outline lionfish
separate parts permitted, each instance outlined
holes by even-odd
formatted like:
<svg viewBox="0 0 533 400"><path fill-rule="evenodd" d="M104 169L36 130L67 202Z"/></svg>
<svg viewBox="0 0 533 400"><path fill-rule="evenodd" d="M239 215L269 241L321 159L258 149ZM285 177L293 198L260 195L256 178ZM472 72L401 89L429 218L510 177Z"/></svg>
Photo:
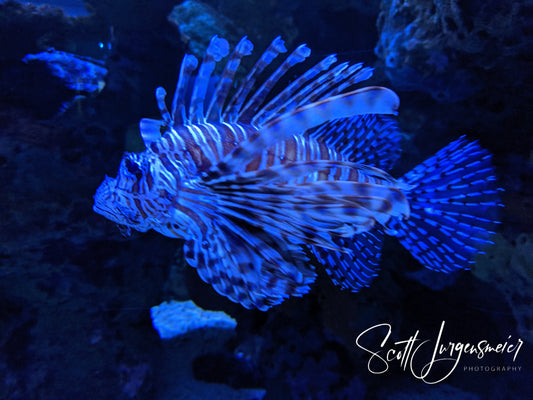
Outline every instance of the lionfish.
<svg viewBox="0 0 533 400"><path fill-rule="evenodd" d="M162 120L141 119L140 130L146 149L140 153L124 153L117 178L106 177L94 196L94 211L119 224L143 232L152 229L168 237L184 239L184 258L218 293L249 309L266 310L290 297L306 294L317 276L313 264L322 265L336 285L355 292L368 285L377 274L384 235L394 236L426 268L446 272L467 268L481 247L489 242L497 223L498 193L490 154L476 143L461 137L397 180L386 172L398 156L401 135L393 118L399 106L399 98L393 91L382 87L366 87L349 91L356 84L371 77L372 69L359 64L337 63L336 55L329 55L273 94L274 85L295 65L305 60L311 53L306 45L298 46L260 85L256 83L260 74L279 54L287 51L280 36L274 40L251 69L238 88L233 89L236 72L243 57L252 53L253 45L246 37L242 38L231 54L217 84L208 91L216 64L229 54L229 43L216 36L211 39L197 74L198 61L192 54L184 56L170 112L165 103L166 90L157 87L156 97Z"/></svg>

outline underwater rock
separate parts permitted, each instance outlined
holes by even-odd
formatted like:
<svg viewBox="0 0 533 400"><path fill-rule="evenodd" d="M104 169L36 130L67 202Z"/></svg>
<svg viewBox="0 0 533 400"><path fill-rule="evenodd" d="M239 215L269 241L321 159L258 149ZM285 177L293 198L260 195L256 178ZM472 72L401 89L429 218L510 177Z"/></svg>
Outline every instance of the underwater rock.
<svg viewBox="0 0 533 400"><path fill-rule="evenodd" d="M413 272L406 273L406 276L433 290L437 291L442 290L453 285L456 281L459 276L460 275L456 272L445 274L436 273L436 271L425 269L420 269Z"/></svg>
<svg viewBox="0 0 533 400"><path fill-rule="evenodd" d="M175 25L179 29L182 41L188 44L190 51L194 54L202 58L211 37L215 35L226 38L233 43L237 43L241 36L231 21L223 15L208 5L194 0L186 0L186 1L174 7L168 17L168 21Z"/></svg>
<svg viewBox="0 0 533 400"><path fill-rule="evenodd" d="M100 92L105 86L105 78L107 74L107 70L104 66L103 61L91 58L56 50L51 48L46 51L36 54L28 54L21 60L26 63L37 61L46 63L51 73L62 80L67 87L73 90L87 93Z"/></svg>
<svg viewBox="0 0 533 400"><path fill-rule="evenodd" d="M292 4L285 2L244 2L240 0L229 0L222 2L215 0L198 1L194 0L187 0L174 7L168 17L168 21L179 29L182 41L188 45L189 49L193 54L202 59L210 39L215 34L226 39L231 43L237 43L242 36L247 35L254 43L257 49L265 49L270 43L274 37L282 36L288 48L291 47L298 33L292 14L297 4ZM264 18L267 14L270 18Z"/></svg>
<svg viewBox="0 0 533 400"><path fill-rule="evenodd" d="M334 9L345 10L352 9L362 14L370 16L375 17L379 14L379 5L377 1L371 0L342 0L344 1L336 0L320 0L320 3L326 4L329 8Z"/></svg>
<svg viewBox="0 0 533 400"><path fill-rule="evenodd" d="M151 308L151 315L154 328L158 331L159 335L162 339L168 339L183 335L191 331L202 329L212 329L212 328L233 330L237 324L235 320L223 312L219 311L212 311L204 310L198 307L191 300L182 302L175 301L165 302Z"/></svg>
<svg viewBox="0 0 533 400"><path fill-rule="evenodd" d="M521 234L512 243L499 234L494 239L494 245L488 248L486 254L478 256L477 261L473 266L472 271L477 278L488 283L502 293L512 311L517 324L518 334L529 343L533 343L533 314L531 308L533 301L532 281L533 277L533 234Z"/></svg>
<svg viewBox="0 0 533 400"><path fill-rule="evenodd" d="M527 58L521 57L532 49L532 37L524 34L527 22L527 0L517 0L510 2L502 2L497 0L461 2L457 1L423 0L412 2L393 0L381 0L381 12L377 23L380 36L375 52L385 62L385 71L394 86L400 90L416 90L429 93L438 101L457 101L467 98L475 92L487 81L497 82L499 78L512 84L524 81L529 73L516 66L527 62ZM499 75L497 79L491 74L495 72ZM503 88L506 84L501 82Z"/></svg>
<svg viewBox="0 0 533 400"><path fill-rule="evenodd" d="M163 353L156 372L158 379L157 398L198 400L211 399L260 400L266 395L266 390L249 385L241 388L235 388L217 382L224 381L224 376L232 373L231 370L210 371L217 374L218 380L210 378L209 374L202 374L198 378L194 370L194 364L210 355L224 352L226 343L235 335L234 329L237 325L236 321L223 312L207 311L196 306L191 300L182 302L177 301L165 302L151 309L153 324L162 339L176 338L180 340L164 340L163 345Z"/></svg>
<svg viewBox="0 0 533 400"><path fill-rule="evenodd" d="M480 398L475 394L464 391L447 384L440 384L438 385L426 385L421 387L417 390L406 390L404 387L400 388L396 391L389 389L385 389L379 392L377 399L381 400L424 400L428 399L437 400L458 399L465 400L479 400Z"/></svg>
<svg viewBox="0 0 533 400"><path fill-rule="evenodd" d="M322 325L314 313L318 312L308 297L300 301L289 301L278 308L260 315L261 320L255 320L254 327L246 326L246 319L237 327L237 335L233 348L233 354L248 366L249 370L253 371L258 381L263 383L258 386L267 388L267 399L336 399L340 400L363 399L366 391L366 385L359 374L365 369L359 369L354 365L347 349L332 335Z"/></svg>

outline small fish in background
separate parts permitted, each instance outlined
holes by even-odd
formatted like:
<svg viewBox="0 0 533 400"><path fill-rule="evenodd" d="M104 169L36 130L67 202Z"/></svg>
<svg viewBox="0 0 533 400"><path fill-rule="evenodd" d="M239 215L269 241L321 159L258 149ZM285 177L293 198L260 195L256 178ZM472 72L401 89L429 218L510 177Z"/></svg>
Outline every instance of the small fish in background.
<svg viewBox="0 0 533 400"><path fill-rule="evenodd" d="M50 47L47 51L36 54L28 54L21 60L26 63L36 61L45 63L52 74L62 80L67 87L78 92L93 93L99 93L105 86L105 79L107 72L103 62L104 61L56 50Z"/></svg>
<svg viewBox="0 0 533 400"><path fill-rule="evenodd" d="M28 3L33 4L37 6L41 6L46 5L61 8L65 14L72 17L83 17L91 14L86 10L86 5L84 0L52 0L48 1L42 0L16 0L17 2L22 3Z"/></svg>
<svg viewBox="0 0 533 400"><path fill-rule="evenodd" d="M60 115L66 111L74 104L79 103L88 95L95 95L101 92L105 86L105 78L108 72L104 65L104 61L92 58L56 50L50 47L47 51L36 54L28 54L21 60L26 63L35 62L42 62L46 64L48 69L52 75L61 79L65 86L70 89L75 91L76 95L70 100L63 103L59 110L58 115Z"/></svg>
<svg viewBox="0 0 533 400"><path fill-rule="evenodd" d="M311 252L338 286L354 291L368 285L377 274L383 235L395 236L426 268L446 272L467 268L497 227L498 193L490 154L474 142L461 137L397 180L386 172L399 154L400 134L393 118L399 106L399 99L393 91L382 87L369 87L348 91L354 85L371 77L372 70L359 64L338 63L334 55L328 56L271 96L272 89L287 71L311 55L307 45L298 46L270 76L260 83L258 76L279 54L287 51L282 40L277 37L259 59L230 100L226 101L242 58L252 53L253 44L244 36L233 50L212 95L207 97L207 86L216 64L230 53L228 41L214 36L196 73L198 62L192 54L184 57L170 112L165 103L166 93L163 88L156 89L156 98L163 120L141 119L140 129L146 150L140 153L125 153L116 178L106 177L94 196L94 211L121 225L143 232L153 229L166 236L185 239L184 255L187 261L218 293L248 308L266 310L290 297L306 294L317 276L308 257Z"/></svg>

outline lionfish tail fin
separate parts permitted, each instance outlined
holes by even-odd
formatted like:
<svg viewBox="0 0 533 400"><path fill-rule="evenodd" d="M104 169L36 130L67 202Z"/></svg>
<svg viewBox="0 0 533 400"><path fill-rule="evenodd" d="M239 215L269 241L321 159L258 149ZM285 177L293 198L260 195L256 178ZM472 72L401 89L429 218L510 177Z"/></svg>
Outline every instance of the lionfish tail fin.
<svg viewBox="0 0 533 400"><path fill-rule="evenodd" d="M491 163L491 155L475 142L470 142L461 137L406 174L403 178L408 184L416 186L407 194L411 207L410 218L399 223L395 233L404 247L427 268L444 272L448 272L460 269L468 269L475 255L482 252L480 248L491 242L491 237L498 226L499 190L496 183L495 171Z"/></svg>

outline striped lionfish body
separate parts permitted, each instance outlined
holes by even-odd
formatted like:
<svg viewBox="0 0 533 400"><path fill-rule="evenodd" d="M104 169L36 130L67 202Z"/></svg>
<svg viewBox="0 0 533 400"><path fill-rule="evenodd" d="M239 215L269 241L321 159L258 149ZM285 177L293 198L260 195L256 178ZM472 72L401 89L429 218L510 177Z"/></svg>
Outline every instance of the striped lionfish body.
<svg viewBox="0 0 533 400"><path fill-rule="evenodd" d="M208 85L217 62L229 54L228 41L214 36L196 73L199 61L189 54L184 57L171 109L166 109L164 88L155 92L162 120L142 119L139 127L147 150L137 154L127 153L122 160L117 178L106 178L95 194L94 210L117 223L143 232L152 229L170 237L185 239L185 259L219 293L247 308L267 309L291 296L300 296L308 292L316 276L308 257L313 254L338 286L355 291L370 284L378 269L383 234L395 236L425 267L446 272L467 267L480 246L487 243L496 223L495 217L498 200L489 154L477 145L462 138L452 143L399 180L386 173L398 155L399 133L392 117L400 104L396 93L380 86L348 91L355 84L370 77L372 70L359 64L337 63L334 55L327 56L273 96L269 96L275 84L289 69L309 57L310 51L304 44L295 49L262 84L256 85L259 75L281 53L286 52L283 41L277 37L260 58L231 98L227 100L240 60L252 52L253 44L244 37L232 52L212 94L208 94Z"/></svg>

